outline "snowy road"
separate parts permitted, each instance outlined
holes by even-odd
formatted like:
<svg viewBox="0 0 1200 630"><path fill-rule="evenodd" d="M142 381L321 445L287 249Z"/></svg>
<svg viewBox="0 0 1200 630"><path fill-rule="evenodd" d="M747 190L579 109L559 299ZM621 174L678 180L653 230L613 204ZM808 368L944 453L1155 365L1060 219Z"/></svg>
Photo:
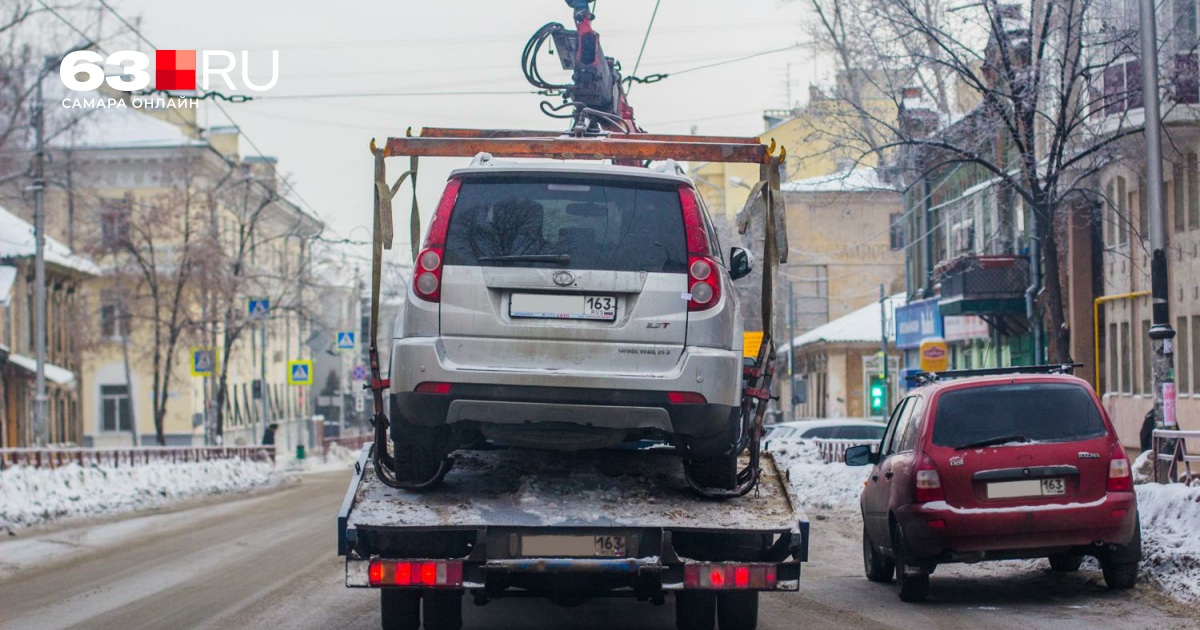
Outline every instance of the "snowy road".
<svg viewBox="0 0 1200 630"><path fill-rule="evenodd" d="M54 628L85 624L90 628L335 628L379 628L377 594L342 587L342 566L335 554L335 517L347 480L346 473L305 475L302 482L264 495L82 528L19 536L0 543L0 628ZM1051 575L1039 565L1023 563L938 568L929 604L900 604L892 586L872 584L861 577L858 524L843 516L813 521L813 561L806 566L801 593L764 595L760 628L954 628L1140 628L1193 627L1199 612L1163 598L1146 585L1131 593L1111 594L1103 589L1097 572L1086 570L1074 575ZM465 607L467 628L674 628L673 605L659 607L620 600L602 600L567 610L538 600L500 600L483 607Z"/></svg>

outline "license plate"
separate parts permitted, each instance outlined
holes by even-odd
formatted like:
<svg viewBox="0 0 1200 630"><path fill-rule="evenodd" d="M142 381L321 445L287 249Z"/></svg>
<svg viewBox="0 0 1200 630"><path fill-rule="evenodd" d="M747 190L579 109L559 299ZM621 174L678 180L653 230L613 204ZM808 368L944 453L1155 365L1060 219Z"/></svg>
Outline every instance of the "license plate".
<svg viewBox="0 0 1200 630"><path fill-rule="evenodd" d="M525 557L625 557L625 540L624 536L602 535L538 535L536 536L523 536L521 542L521 555Z"/></svg>
<svg viewBox="0 0 1200 630"><path fill-rule="evenodd" d="M578 295L513 293L510 300L510 317L518 318L573 319L611 321L616 320L617 297L609 295Z"/></svg>
<svg viewBox="0 0 1200 630"><path fill-rule="evenodd" d="M987 487L988 499L1062 495L1066 494L1065 479L1061 478L1051 478L1038 480L1027 480L990 483Z"/></svg>

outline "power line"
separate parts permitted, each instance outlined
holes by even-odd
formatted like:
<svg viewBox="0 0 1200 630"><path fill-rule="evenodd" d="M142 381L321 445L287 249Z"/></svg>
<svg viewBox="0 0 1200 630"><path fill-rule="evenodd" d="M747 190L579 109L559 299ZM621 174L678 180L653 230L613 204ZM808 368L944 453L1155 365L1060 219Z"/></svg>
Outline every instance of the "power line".
<svg viewBox="0 0 1200 630"><path fill-rule="evenodd" d="M146 38L142 35L140 31L122 16L118 13L104 0L98 0L98 2L131 31L142 41L152 48L158 49Z"/></svg>
<svg viewBox="0 0 1200 630"><path fill-rule="evenodd" d="M650 33L655 21L656 16L660 6L661 0L656 0L654 8L644 35L635 64L632 75L636 76L645 50ZM627 92L632 91L633 83L631 83Z"/></svg>
<svg viewBox="0 0 1200 630"><path fill-rule="evenodd" d="M312 99L356 98L371 97L413 97L436 96L486 96L509 95L535 95L540 93L535 90L513 90L479 91L467 90L465 91L438 91L416 92L367 92L351 93L347 92L337 93L298 94L288 95L272 95L255 97L255 100L279 100Z"/></svg>

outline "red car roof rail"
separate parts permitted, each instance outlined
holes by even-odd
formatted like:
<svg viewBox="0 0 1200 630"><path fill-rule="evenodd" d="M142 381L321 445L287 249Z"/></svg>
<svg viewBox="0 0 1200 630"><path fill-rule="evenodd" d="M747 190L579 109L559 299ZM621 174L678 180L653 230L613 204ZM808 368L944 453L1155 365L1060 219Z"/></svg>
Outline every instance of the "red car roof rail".
<svg viewBox="0 0 1200 630"><path fill-rule="evenodd" d="M909 376L916 385L923 385L950 379L981 376L995 376L1013 374L1072 374L1075 368L1083 367L1083 363L1066 363L1029 366L1020 366L955 370L936 372L917 372Z"/></svg>

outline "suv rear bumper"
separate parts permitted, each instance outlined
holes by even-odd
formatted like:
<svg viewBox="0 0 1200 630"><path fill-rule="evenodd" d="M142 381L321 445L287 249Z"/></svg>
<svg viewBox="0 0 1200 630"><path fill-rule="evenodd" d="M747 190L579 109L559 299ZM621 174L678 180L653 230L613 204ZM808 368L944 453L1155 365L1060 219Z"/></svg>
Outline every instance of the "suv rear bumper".
<svg viewBox="0 0 1200 630"><path fill-rule="evenodd" d="M1137 508L1134 492L1114 492L1095 502L1036 506L1031 509L1013 508L956 508L940 502L904 506L896 510L896 517L904 531L906 544L913 557L946 561L1016 557L1036 557L1083 547L1101 549L1114 545L1122 548L1133 540L1136 528ZM1104 547L1093 547L1102 540Z"/></svg>

